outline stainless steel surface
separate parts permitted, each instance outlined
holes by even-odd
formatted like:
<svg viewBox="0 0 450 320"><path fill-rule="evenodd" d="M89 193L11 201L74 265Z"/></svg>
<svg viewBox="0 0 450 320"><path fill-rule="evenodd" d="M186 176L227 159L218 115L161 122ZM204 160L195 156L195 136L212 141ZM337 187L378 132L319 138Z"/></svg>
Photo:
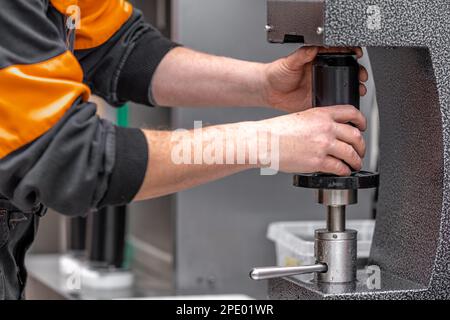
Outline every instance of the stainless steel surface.
<svg viewBox="0 0 450 320"><path fill-rule="evenodd" d="M311 299L315 300L322 299L364 299L369 290L375 299L386 299L386 293L395 291L411 298L408 293L412 291L421 292L425 292L425 287L405 279L401 279L394 275L381 271L381 287L369 289L368 284L372 275L363 269L357 271L357 281L349 283L338 284L334 283L324 283L312 281L311 277L305 276L269 279L269 297L272 299L303 300ZM390 298L395 298L395 296L390 296Z"/></svg>
<svg viewBox="0 0 450 320"><path fill-rule="evenodd" d="M135 280L135 284L131 289L117 290L96 290L82 285L80 272L74 271L70 274L61 272L60 263L61 255L31 255L27 257L26 263L29 271L29 282L27 286L27 297L35 299L41 299L56 296L62 299L73 300L96 299L94 300L138 297L165 296L174 294L171 283L159 277L158 274L151 274L136 268L132 270Z"/></svg>
<svg viewBox="0 0 450 320"><path fill-rule="evenodd" d="M250 276L253 280L266 280L276 278L305 274L326 272L328 267L324 264L316 264L308 266L288 267L273 267L255 268L251 271Z"/></svg>
<svg viewBox="0 0 450 320"><path fill-rule="evenodd" d="M327 206L339 206L356 204L358 201L358 190L334 190L322 189L317 191L318 203L323 204Z"/></svg>
<svg viewBox="0 0 450 320"><path fill-rule="evenodd" d="M348 230L344 232L330 232L327 230L316 230L315 249L315 253L316 259L319 263L326 264L328 268L327 272L316 274L316 281L324 283L348 283L356 280L357 262L357 231L352 230Z"/></svg>
<svg viewBox="0 0 450 320"><path fill-rule="evenodd" d="M132 253L131 266L149 274L156 274L173 286L174 278L175 224L174 211L174 195L146 201L138 202L130 204L128 217L129 225L128 247ZM129 103L129 127L142 128L161 129L165 130L171 127L171 108L151 108L150 107ZM143 11L146 20L160 30L165 36L170 37L172 21L171 12L171 1L165 0L132 0L133 5Z"/></svg>
<svg viewBox="0 0 450 320"><path fill-rule="evenodd" d="M345 206L328 206L327 209L327 227L328 231L335 232L341 232L345 231L346 226L345 217Z"/></svg>
<svg viewBox="0 0 450 320"><path fill-rule="evenodd" d="M64 233L65 231L65 222L67 218L63 217L58 213L50 209L49 209L44 217L40 219L39 228L37 235L32 247L28 253L50 254L49 253L63 252L66 247L65 242L66 238Z"/></svg>
<svg viewBox="0 0 450 320"><path fill-rule="evenodd" d="M285 42L285 37L296 36L302 37L305 43L319 45L323 44L324 8L324 0L307 0L287 1L281 2L277 0L267 1L268 17L268 25L272 26L272 29L268 31L268 42L281 43Z"/></svg>
<svg viewBox="0 0 450 320"><path fill-rule="evenodd" d="M156 0L156 18L155 25L159 30L163 30L167 28L167 6L170 1L162 0Z"/></svg>
<svg viewBox="0 0 450 320"><path fill-rule="evenodd" d="M316 230L315 235L315 253L316 261L327 265L328 269L326 273L316 274L315 278L318 282L327 283L347 283L356 281L357 259L357 231L351 230L346 230L346 205L356 204L358 199L358 190L318 190L318 202L327 206L327 226L326 230Z"/></svg>

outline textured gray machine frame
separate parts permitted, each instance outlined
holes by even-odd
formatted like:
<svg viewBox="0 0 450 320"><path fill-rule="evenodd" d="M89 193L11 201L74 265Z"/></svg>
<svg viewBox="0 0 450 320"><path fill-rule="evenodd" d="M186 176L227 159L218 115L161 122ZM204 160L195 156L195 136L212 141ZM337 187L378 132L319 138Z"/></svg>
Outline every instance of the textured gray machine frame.
<svg viewBox="0 0 450 320"><path fill-rule="evenodd" d="M324 3L323 44L329 46L359 46L368 47L374 73L380 110L380 191L376 226L369 264L381 266L381 290L369 290L365 283L367 277L363 271L359 271L359 281L353 288L335 287L325 288L301 278L277 279L269 283L269 297L278 299L450 299L450 34L450 2L446 0L352 0L295 1L275 0L276 5L311 2ZM281 42L271 38L271 32L284 32L282 24L274 24L268 38L273 42ZM314 25L308 32L319 27Z"/></svg>

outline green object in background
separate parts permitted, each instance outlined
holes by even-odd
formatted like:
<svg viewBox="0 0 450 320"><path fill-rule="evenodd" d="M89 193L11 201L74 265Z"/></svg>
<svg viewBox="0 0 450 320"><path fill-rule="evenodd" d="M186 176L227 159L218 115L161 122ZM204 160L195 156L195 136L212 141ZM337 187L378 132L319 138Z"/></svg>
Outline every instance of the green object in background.
<svg viewBox="0 0 450 320"><path fill-rule="evenodd" d="M117 125L121 127L128 127L129 123L129 108L128 104L126 104L121 107L117 109ZM126 240L125 243L124 255L123 266L121 266L125 269L129 269L134 256L134 249L130 242Z"/></svg>
<svg viewBox="0 0 450 320"><path fill-rule="evenodd" d="M117 125L121 127L127 127L129 123L128 120L129 122L128 116L129 118L129 108L128 104L126 104L121 107L117 109Z"/></svg>
<svg viewBox="0 0 450 320"><path fill-rule="evenodd" d="M131 267L132 261L134 260L134 256L135 254L133 245L130 243L131 242L127 240L125 241L124 258L122 267L125 269L130 269Z"/></svg>

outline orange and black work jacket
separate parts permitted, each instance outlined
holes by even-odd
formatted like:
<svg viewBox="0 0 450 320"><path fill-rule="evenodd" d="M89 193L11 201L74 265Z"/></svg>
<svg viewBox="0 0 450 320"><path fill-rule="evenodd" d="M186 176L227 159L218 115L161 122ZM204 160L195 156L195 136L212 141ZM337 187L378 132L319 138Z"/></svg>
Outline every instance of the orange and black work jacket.
<svg viewBox="0 0 450 320"><path fill-rule="evenodd" d="M29 210L39 202L66 215L83 215L102 206L124 204L132 200L143 182L148 160L147 143L141 130L117 127L111 123L97 117L95 104L88 101L92 93L103 98L111 105L118 106L130 101L153 106L151 83L154 72L161 60L175 45L144 21L141 13L123 0L0 0L0 193L10 199L14 205L23 210Z"/></svg>

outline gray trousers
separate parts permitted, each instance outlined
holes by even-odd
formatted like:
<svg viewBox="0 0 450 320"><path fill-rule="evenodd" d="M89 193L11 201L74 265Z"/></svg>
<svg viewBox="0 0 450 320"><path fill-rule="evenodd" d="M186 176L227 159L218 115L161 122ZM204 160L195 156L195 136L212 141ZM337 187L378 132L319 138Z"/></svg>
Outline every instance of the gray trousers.
<svg viewBox="0 0 450 320"><path fill-rule="evenodd" d="M21 211L16 208L6 199L0 195L0 300L13 300L26 299L24 294L27 277L27 272L25 266L25 254L33 242L38 228L39 220L45 213L47 209L40 205L36 206L33 210L26 212Z"/></svg>

